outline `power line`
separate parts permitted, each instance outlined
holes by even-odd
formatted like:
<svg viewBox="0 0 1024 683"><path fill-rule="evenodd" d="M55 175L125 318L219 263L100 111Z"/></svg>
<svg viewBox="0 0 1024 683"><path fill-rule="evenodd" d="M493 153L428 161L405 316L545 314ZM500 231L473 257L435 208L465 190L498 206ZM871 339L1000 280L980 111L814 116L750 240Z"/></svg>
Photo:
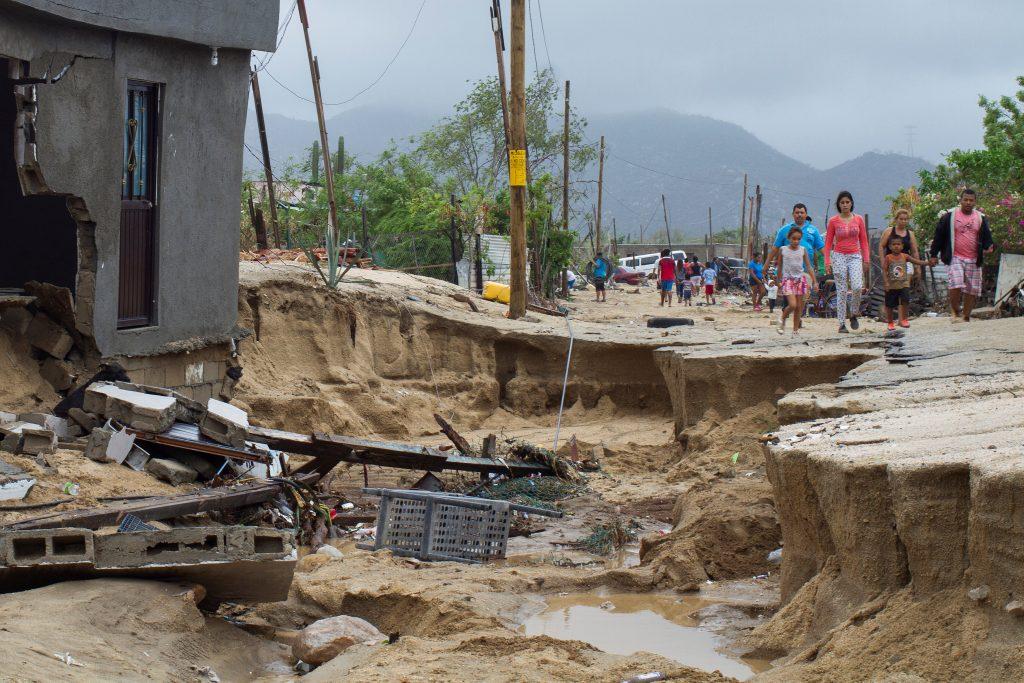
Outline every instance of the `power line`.
<svg viewBox="0 0 1024 683"><path fill-rule="evenodd" d="M546 31L543 18L542 7L541 0L537 0L539 17L543 41L548 63L548 67L553 73L553 69L550 54L548 47L548 42L546 36Z"/></svg>
<svg viewBox="0 0 1024 683"><path fill-rule="evenodd" d="M342 106L350 103L371 89L383 79L402 52L412 36L415 30L427 0L422 0L408 33L396 52L376 79L368 85L348 99L338 102L324 102L323 106ZM315 104L315 101L303 96L286 86L280 81L268 70L266 70L267 75L276 83L288 92L300 99L309 103Z"/></svg>
<svg viewBox="0 0 1024 683"><path fill-rule="evenodd" d="M537 56L536 44L532 16L532 0L528 0L527 6L528 10L529 26L533 55L534 59L535 73L539 72L539 62Z"/></svg>
<svg viewBox="0 0 1024 683"><path fill-rule="evenodd" d="M295 0L292 5L286 17L278 31L277 38L274 51L266 56L261 62L259 62L253 70L258 72L266 68L277 53L286 35L297 6L297 0Z"/></svg>

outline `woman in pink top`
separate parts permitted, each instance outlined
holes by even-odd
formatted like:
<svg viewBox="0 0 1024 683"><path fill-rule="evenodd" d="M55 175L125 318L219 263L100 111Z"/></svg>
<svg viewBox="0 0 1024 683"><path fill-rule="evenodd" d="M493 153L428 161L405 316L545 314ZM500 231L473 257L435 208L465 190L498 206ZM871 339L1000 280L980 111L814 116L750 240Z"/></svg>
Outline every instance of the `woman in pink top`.
<svg viewBox="0 0 1024 683"><path fill-rule="evenodd" d="M850 327L855 330L859 328L858 315L870 265L869 249L866 225L862 216L852 213L854 205L852 194L844 190L837 195L836 206L839 213L828 221L825 240L825 258L826 272L834 275L837 291L837 316L840 322L839 333L848 333L845 320L849 314ZM852 292L852 303L847 311L847 292Z"/></svg>

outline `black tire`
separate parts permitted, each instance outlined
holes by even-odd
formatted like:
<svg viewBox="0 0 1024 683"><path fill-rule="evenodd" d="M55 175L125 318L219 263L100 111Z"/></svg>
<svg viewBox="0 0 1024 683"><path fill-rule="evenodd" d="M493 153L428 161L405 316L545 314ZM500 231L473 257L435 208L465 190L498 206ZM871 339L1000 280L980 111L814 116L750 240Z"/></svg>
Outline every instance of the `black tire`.
<svg viewBox="0 0 1024 683"><path fill-rule="evenodd" d="M647 322L647 328L668 328L678 326L694 325L694 320L687 318L663 317L652 317Z"/></svg>

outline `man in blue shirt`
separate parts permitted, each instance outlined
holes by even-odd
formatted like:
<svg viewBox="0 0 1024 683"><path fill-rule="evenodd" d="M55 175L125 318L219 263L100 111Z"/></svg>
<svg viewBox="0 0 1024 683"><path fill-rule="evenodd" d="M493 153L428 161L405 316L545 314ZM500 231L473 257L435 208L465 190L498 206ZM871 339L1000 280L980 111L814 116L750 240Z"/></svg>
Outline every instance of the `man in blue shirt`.
<svg viewBox="0 0 1024 683"><path fill-rule="evenodd" d="M609 265L608 261L603 257L603 252L598 252L593 261L593 274L595 289L596 301L606 301L605 281L608 277Z"/></svg>
<svg viewBox="0 0 1024 683"><path fill-rule="evenodd" d="M793 221L782 226L777 232L773 247L764 265L764 271L767 272L772 265L781 265L780 249L788 243L788 232L793 227L801 228L803 235L800 246L804 247L811 263L816 263L816 253L824 249L825 241L819 230L808 220L806 204L796 203L792 209ZM808 295L800 298L799 304L802 310L812 290L808 289Z"/></svg>

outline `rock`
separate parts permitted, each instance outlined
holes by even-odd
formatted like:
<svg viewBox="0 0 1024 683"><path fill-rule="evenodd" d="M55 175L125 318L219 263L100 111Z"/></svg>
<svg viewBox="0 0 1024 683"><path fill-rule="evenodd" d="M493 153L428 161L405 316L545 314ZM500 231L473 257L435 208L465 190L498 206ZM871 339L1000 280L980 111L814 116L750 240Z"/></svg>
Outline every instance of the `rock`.
<svg viewBox="0 0 1024 683"><path fill-rule="evenodd" d="M218 442L238 448L244 447L248 434L249 423L247 413L243 410L225 402L210 398L207 403L206 411L199 423L201 433Z"/></svg>
<svg viewBox="0 0 1024 683"><path fill-rule="evenodd" d="M41 350L56 359L64 359L73 346L73 339L63 328L51 319L44 313L40 312L35 315L28 327L26 334L29 342L32 346Z"/></svg>
<svg viewBox="0 0 1024 683"><path fill-rule="evenodd" d="M36 426L22 428L22 432L23 440L21 446L21 451L26 454L33 455L40 455L51 454L56 451L57 441L57 436L53 431L44 427Z"/></svg>
<svg viewBox="0 0 1024 683"><path fill-rule="evenodd" d="M68 415L71 420L79 425L89 433L99 425L99 419L93 414L85 411L77 407L73 407L68 410Z"/></svg>
<svg viewBox="0 0 1024 683"><path fill-rule="evenodd" d="M59 360L55 358L48 358L41 364L40 374L56 391L65 391L72 387L75 377L72 366L64 360Z"/></svg>
<svg viewBox="0 0 1024 683"><path fill-rule="evenodd" d="M34 316L29 311L22 307L5 309L0 316L0 326L11 332L13 337L17 338L25 336Z"/></svg>
<svg viewBox="0 0 1024 683"><path fill-rule="evenodd" d="M353 645L364 643L370 644L384 641L388 638L367 621L347 615L341 615L316 621L301 631L293 647L294 656L304 662L315 665L326 663Z"/></svg>
<svg viewBox="0 0 1024 683"><path fill-rule="evenodd" d="M185 451L175 452L173 458L195 470L201 479L206 480L212 479L216 475L220 465L212 462L202 455Z"/></svg>
<svg viewBox="0 0 1024 683"><path fill-rule="evenodd" d="M175 460L159 458L152 458L145 464L145 469L156 477L173 485L177 485L192 482L197 479L198 474L195 470L188 466Z"/></svg>
<svg viewBox="0 0 1024 683"><path fill-rule="evenodd" d="M968 590L967 594L970 599L976 602L980 602L984 600L989 596L990 590L988 585L983 584Z"/></svg>
<svg viewBox="0 0 1024 683"><path fill-rule="evenodd" d="M1020 617L1024 616L1024 602L1018 600L1014 600L1007 603L1004 608L1006 612L1016 617Z"/></svg>
<svg viewBox="0 0 1024 683"><path fill-rule="evenodd" d="M335 547L330 545L325 544L319 548L315 553L319 555L324 555L332 558L339 559L343 558L343 553Z"/></svg>

